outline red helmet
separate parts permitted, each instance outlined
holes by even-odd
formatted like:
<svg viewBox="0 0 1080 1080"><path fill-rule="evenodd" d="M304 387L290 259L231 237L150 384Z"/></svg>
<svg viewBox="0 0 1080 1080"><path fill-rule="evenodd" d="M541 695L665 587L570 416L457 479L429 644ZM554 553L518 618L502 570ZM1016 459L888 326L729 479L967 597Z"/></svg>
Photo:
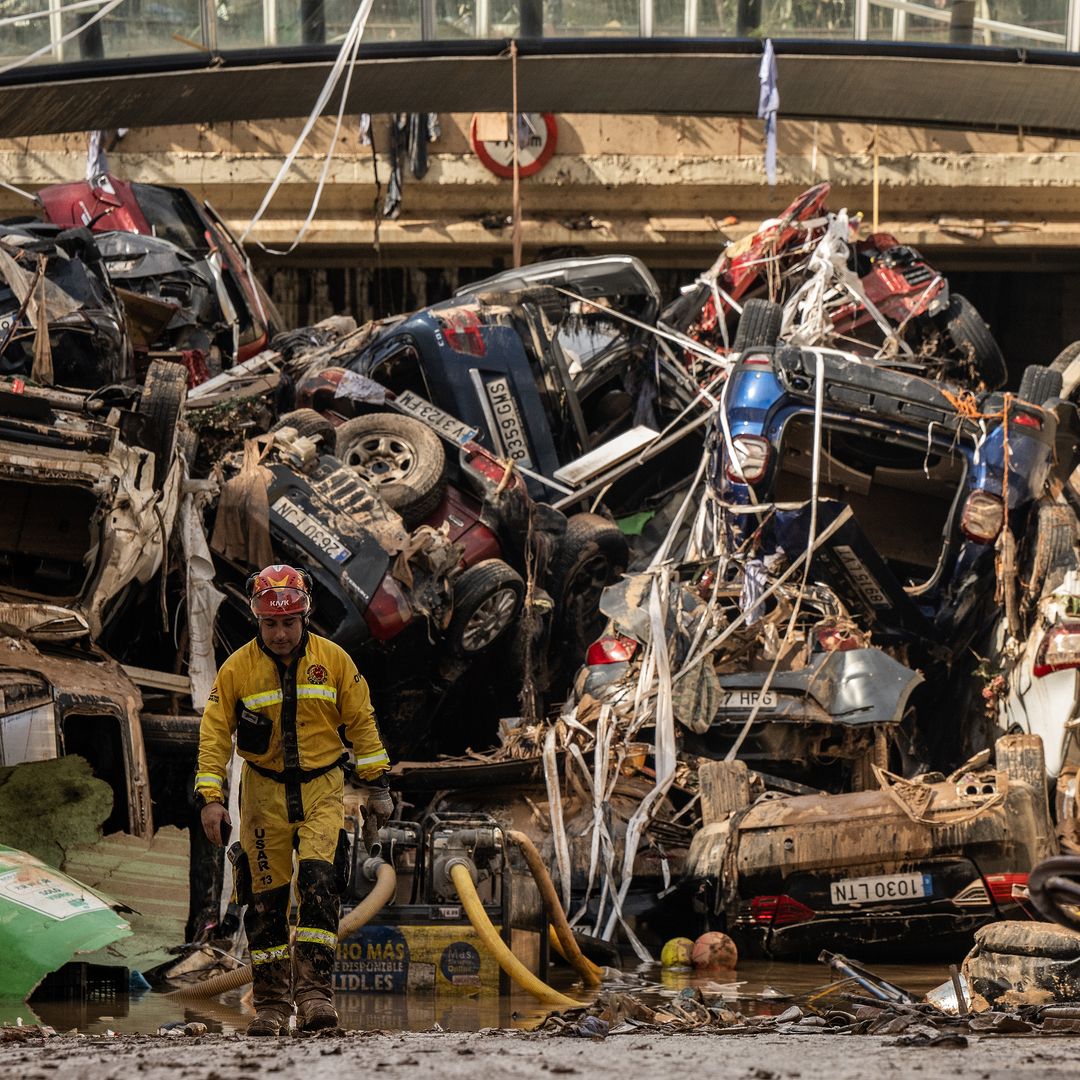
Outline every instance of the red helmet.
<svg viewBox="0 0 1080 1080"><path fill-rule="evenodd" d="M266 567L249 579L250 608L255 618L306 615L311 609L311 600L307 574L288 565L276 564Z"/></svg>

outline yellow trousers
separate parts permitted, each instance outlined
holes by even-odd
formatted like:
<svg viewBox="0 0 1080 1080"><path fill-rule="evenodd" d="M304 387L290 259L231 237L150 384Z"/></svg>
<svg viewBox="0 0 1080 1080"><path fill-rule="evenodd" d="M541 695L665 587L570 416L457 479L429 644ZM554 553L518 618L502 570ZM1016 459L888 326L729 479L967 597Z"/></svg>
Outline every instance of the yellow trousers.
<svg viewBox="0 0 1080 1080"><path fill-rule="evenodd" d="M289 885L293 876L293 851L300 862L312 860L333 864L341 830L344 824L343 803L344 776L341 768L336 768L301 785L304 816L302 821L289 823L284 784L261 775L245 764L241 780L239 841L248 858L253 894Z"/></svg>

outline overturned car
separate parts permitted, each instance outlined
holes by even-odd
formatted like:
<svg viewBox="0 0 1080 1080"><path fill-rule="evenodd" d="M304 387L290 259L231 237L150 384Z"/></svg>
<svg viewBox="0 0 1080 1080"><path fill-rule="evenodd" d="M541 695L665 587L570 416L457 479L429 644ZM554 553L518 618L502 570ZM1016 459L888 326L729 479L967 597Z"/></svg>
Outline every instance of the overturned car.
<svg viewBox="0 0 1080 1080"><path fill-rule="evenodd" d="M6 510L0 519L0 599L4 600L5 620L33 636L70 641L88 634L97 641L107 625L116 621L140 587L148 585L163 562L178 504L182 467L177 449L178 427L187 384L187 371L181 366L159 360L151 365L142 389L118 387L103 393L29 386L20 378L0 379L0 498Z"/></svg>
<svg viewBox="0 0 1080 1080"><path fill-rule="evenodd" d="M660 293L648 270L635 257L610 257L549 262L505 273L462 290L454 298L411 315L371 324L319 350L290 352L290 366L298 376L297 405L325 412L339 421L370 411L357 375L373 379L397 397L400 408L458 419L486 450L515 464L533 497L563 508L585 507L602 489L605 504L616 514L641 510L685 481L697 463L707 410L691 375L657 349L653 330L660 307ZM338 452L347 456L352 440L350 426L341 425Z"/></svg>
<svg viewBox="0 0 1080 1080"><path fill-rule="evenodd" d="M724 927L749 951L785 958L812 959L821 949L858 946L861 955L914 957L918 950L964 952L976 929L1000 918L1030 918L1022 897L1032 866L1058 850L1048 806L1038 737L1006 736L996 744L996 769L987 765L988 751L950 776L927 775L912 783L884 773L879 790L842 794L753 799L747 769L739 762L706 764L702 767L703 827L695 836L687 863L695 906L711 925Z"/></svg>

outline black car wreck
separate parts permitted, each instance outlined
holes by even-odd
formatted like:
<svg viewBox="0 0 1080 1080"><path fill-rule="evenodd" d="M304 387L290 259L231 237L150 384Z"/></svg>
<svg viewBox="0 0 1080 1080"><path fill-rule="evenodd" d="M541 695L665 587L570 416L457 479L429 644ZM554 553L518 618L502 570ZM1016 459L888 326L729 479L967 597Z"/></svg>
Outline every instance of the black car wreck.
<svg viewBox="0 0 1080 1080"><path fill-rule="evenodd" d="M108 384L130 381L134 376L133 355L122 304L111 285L94 238L87 229L62 230L48 225L0 225L0 374L28 378L91 391Z"/></svg>

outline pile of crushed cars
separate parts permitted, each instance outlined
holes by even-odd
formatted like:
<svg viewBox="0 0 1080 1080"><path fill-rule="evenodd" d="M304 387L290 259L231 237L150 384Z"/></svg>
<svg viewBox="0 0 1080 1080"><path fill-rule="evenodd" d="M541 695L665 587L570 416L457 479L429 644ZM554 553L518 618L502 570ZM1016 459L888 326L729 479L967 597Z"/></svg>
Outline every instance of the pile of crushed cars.
<svg viewBox="0 0 1080 1080"><path fill-rule="evenodd" d="M627 941L644 959L650 937L724 928L747 950L797 958L826 949L965 948L983 923L1026 914L1024 886L1033 863L1078 841L1073 725L1080 686L1080 573L1072 480L1080 428L1071 396L1080 374L1072 353L1024 370L1016 392L1005 392L1006 362L978 312L913 250L827 210L824 184L735 245L667 307L649 271L634 257L571 258L498 274L424 310L359 326L345 316L286 332L222 221L183 191L104 177L40 192L37 217L0 226L0 648L0 766L81 753L115 792L110 828L146 835L164 823L188 826L199 713L222 658L252 635L243 588L250 571L274 560L305 566L314 580L313 628L347 648L368 676L399 788L414 807L495 813L531 830L555 869L565 908L584 937ZM221 868L192 830L194 889L186 941L213 930Z"/></svg>

